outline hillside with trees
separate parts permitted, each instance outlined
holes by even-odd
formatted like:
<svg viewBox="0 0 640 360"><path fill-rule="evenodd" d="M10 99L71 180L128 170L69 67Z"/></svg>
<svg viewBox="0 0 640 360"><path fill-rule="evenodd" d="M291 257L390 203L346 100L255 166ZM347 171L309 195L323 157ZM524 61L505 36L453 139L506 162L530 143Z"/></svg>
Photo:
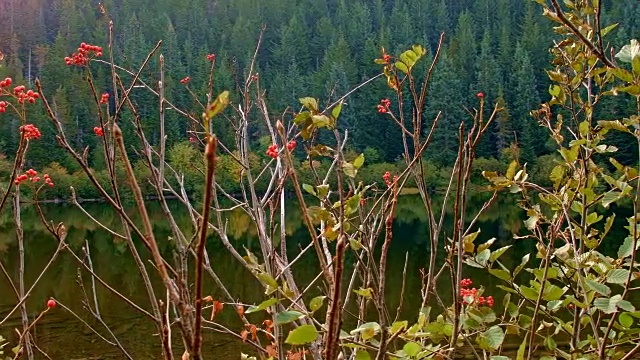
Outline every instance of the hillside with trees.
<svg viewBox="0 0 640 360"><path fill-rule="evenodd" d="M546 168L553 161L554 143L542 140L544 131L531 118L530 111L548 96L549 80L544 70L550 58L548 48L553 45L554 31L533 1L491 0L269 0L189 0L91 1L55 0L4 0L0 5L0 50L5 54L0 76L31 84L37 77L51 90L59 114L72 115L64 125L73 146L98 146L100 139L91 131L95 125L91 95L85 91L86 81L78 68L61 65L82 41L107 47L107 23L104 18L105 8L114 24L116 56L125 68L137 69L151 49L162 39L160 51L166 58L166 97L177 107L198 112L192 93L204 94L208 84L209 64L206 54L215 54L215 88L234 89L242 82L262 27L267 26L257 59L257 72L274 117L298 111L298 98L308 93L328 104L378 73L380 68L371 60L381 55L381 48L395 54L416 42L425 46L432 57L443 31L446 37L441 62L434 75L426 105L425 129L440 111L442 117L433 144L442 150L428 154L429 163L436 168L450 166L457 149L456 128L467 116L465 108L473 106L477 92L485 93L487 103L499 102L504 109L479 148L477 155L492 167L513 159ZM351 129L352 151L365 153L368 164L379 162L394 163L402 156L402 143L387 141L399 135L398 127L375 109L380 100L391 96L383 81L377 79L351 95L344 109L339 126ZM640 13L638 1L604 1L603 22L618 18L622 21L608 39L616 50L640 30L640 25L633 17L620 15ZM68 156L47 146L33 147L29 162L30 166L45 166L54 162L71 173L78 170ZM194 127L180 115L167 111L167 147L187 142ZM17 121L6 114L0 122L0 154L13 154L18 146ZM134 92L131 97L139 110L142 123L151 125L157 122L157 99L145 91ZM632 99L621 96L615 103L601 107L599 117L605 119L634 106ZM112 92L107 63L93 71L97 92ZM220 138L232 147L233 129L223 121L215 125ZM41 112L30 116L45 135L54 131ZM157 84L157 72L145 71L140 79L148 84ZM265 128L254 127L251 141L264 141ZM635 150L629 150L621 160L628 165L635 161ZM622 135L613 142L624 150L628 143ZM130 121L124 121L124 133L135 132ZM151 144L158 142L159 133L149 130ZM102 159L94 158L91 166L102 168ZM158 69L157 60L153 60L149 69ZM181 83L188 76L189 84ZM132 116L125 111L121 117Z"/></svg>

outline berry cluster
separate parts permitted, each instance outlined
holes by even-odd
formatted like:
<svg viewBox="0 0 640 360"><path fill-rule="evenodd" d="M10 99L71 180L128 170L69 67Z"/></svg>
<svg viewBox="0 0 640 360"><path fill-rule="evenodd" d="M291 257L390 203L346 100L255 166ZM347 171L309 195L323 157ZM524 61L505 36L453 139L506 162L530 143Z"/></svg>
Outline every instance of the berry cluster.
<svg viewBox="0 0 640 360"><path fill-rule="evenodd" d="M96 57L102 57L102 48L98 46L87 44L83 42L77 50L77 53L73 53L70 57L65 57L65 63L68 65L72 65L83 66L87 65L92 55Z"/></svg>
<svg viewBox="0 0 640 360"><path fill-rule="evenodd" d="M471 279L462 279L460 282L460 294L463 299L462 302L466 305L476 304L479 305L485 305L485 304L489 307L493 307L494 303L494 300L492 296L488 296L486 297L482 296L478 296L478 289L474 288L467 288L473 283Z"/></svg>
<svg viewBox="0 0 640 360"><path fill-rule="evenodd" d="M4 80L0 81L0 88L2 88L9 87L12 83L12 79L10 78L5 78Z"/></svg>
<svg viewBox="0 0 640 360"><path fill-rule="evenodd" d="M186 84L185 85L189 83L191 79L190 78L189 76L186 77L180 80L181 85L182 84Z"/></svg>
<svg viewBox="0 0 640 360"><path fill-rule="evenodd" d="M104 131L102 127L94 127L93 130L95 134L95 135L100 136L104 136Z"/></svg>
<svg viewBox="0 0 640 360"><path fill-rule="evenodd" d="M6 108L7 104L5 101L0 101L0 113L2 113L6 112Z"/></svg>
<svg viewBox="0 0 640 360"><path fill-rule="evenodd" d="M391 105L391 101L388 99L382 99L377 107L379 113L388 113Z"/></svg>
<svg viewBox="0 0 640 360"><path fill-rule="evenodd" d="M295 140L291 140L287 145L287 148L290 152L291 151L295 148L297 143L296 142Z"/></svg>
<svg viewBox="0 0 640 360"><path fill-rule="evenodd" d="M48 174L44 174L43 176L45 184L49 186L49 187L53 187L54 185L54 184L51 180L50 176Z"/></svg>
<svg viewBox="0 0 640 360"><path fill-rule="evenodd" d="M35 103L36 99L38 99L40 95L32 90L25 91L26 87L22 85L14 88L14 94L17 96L19 104L23 104L25 100L32 104Z"/></svg>
<svg viewBox="0 0 640 360"><path fill-rule="evenodd" d="M278 155L278 146L275 144L269 146L265 153L270 157L275 159Z"/></svg>
<svg viewBox="0 0 640 360"><path fill-rule="evenodd" d="M28 169L24 174L18 175L14 181L14 184L18 185L23 182L27 180L31 181L31 182L35 183L40 181L40 177L39 177L37 172L33 169ZM53 188L54 184L51 180L49 175L48 174L44 174L43 176L45 184L49 186Z"/></svg>
<svg viewBox="0 0 640 360"><path fill-rule="evenodd" d="M104 93L101 95L100 104L108 104L109 99L109 95L108 93Z"/></svg>
<svg viewBox="0 0 640 360"><path fill-rule="evenodd" d="M194 143L196 142L196 139L193 137L189 137L189 142Z"/></svg>
<svg viewBox="0 0 640 360"><path fill-rule="evenodd" d="M214 54L207 54L206 56L206 60L209 61L214 61L216 57L216 55Z"/></svg>
<svg viewBox="0 0 640 360"><path fill-rule="evenodd" d="M393 176L393 180L391 174L389 171L386 171L383 175L382 177L388 187L391 187L393 183L394 183L398 180L398 176Z"/></svg>
<svg viewBox="0 0 640 360"><path fill-rule="evenodd" d="M20 126L19 130L22 135L26 140L39 139L41 136L39 129L32 124L28 124Z"/></svg>
<svg viewBox="0 0 640 360"><path fill-rule="evenodd" d="M384 53L382 56L383 61L388 64L390 61L391 60L391 56L388 54Z"/></svg>

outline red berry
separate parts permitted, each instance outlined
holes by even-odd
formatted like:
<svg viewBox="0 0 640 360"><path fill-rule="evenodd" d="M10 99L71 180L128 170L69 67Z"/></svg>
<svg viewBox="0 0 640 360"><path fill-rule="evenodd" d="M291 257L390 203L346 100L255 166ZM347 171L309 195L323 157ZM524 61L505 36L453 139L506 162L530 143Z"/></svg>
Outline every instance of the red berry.
<svg viewBox="0 0 640 360"><path fill-rule="evenodd" d="M477 97L482 99L483 97L484 99L484 94L481 92L480 91L477 95Z"/></svg>
<svg viewBox="0 0 640 360"><path fill-rule="evenodd" d="M287 145L287 149L290 151L294 149L296 146L296 142L295 140L291 140Z"/></svg>
<svg viewBox="0 0 640 360"><path fill-rule="evenodd" d="M48 308L54 308L57 304L55 300L51 299L49 300L48 300L46 304Z"/></svg>

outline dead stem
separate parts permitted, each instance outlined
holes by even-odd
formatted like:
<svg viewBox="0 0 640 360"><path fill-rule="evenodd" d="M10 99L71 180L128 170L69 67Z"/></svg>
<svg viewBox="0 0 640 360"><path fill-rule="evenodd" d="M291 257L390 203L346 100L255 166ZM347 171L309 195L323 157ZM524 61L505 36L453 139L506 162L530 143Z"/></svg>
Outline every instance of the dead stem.
<svg viewBox="0 0 640 360"><path fill-rule="evenodd" d="M385 300L386 278L387 258L388 252L393 236L393 224L397 202L398 192L398 182L397 180L393 182L390 202L388 206L388 213L385 222L385 237L380 258L379 271L379 282L378 289L375 300L378 311L379 321L381 334L380 339L380 346L375 360L384 360L388 344L387 340L388 332L386 328L387 324L387 317L385 313L386 307Z"/></svg>
<svg viewBox="0 0 640 360"><path fill-rule="evenodd" d="M196 248L195 296L195 315L193 345L193 354L194 360L201 360L201 349L202 339L201 335L202 317L202 274L204 259L205 248L213 188L213 182L215 167L216 143L216 138L210 135L207 139L207 144L205 150L206 174L203 207L201 222L199 228L199 239Z"/></svg>
<svg viewBox="0 0 640 360"><path fill-rule="evenodd" d="M127 175L139 213L142 219L144 230L143 236L150 249L155 265L162 280L166 288L169 292L171 300L180 310L182 320L180 324L185 339L190 345L193 344L193 338L191 322L191 311L188 307L182 300L175 284L170 277L165 266L165 261L159 251L151 223L144 202L141 190L128 157L124 143L122 133L117 123L113 123L113 132L116 145L121 154Z"/></svg>

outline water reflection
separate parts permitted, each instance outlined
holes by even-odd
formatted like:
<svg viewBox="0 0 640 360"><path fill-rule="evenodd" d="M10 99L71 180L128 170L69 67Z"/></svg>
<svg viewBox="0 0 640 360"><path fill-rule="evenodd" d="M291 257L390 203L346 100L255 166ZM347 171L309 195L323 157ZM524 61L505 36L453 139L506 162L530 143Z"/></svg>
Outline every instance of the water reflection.
<svg viewBox="0 0 640 360"><path fill-rule="evenodd" d="M68 230L68 241L72 249L79 253L86 240L90 245L95 270L109 284L144 308L150 308L140 277L125 243L94 223L75 207L64 205L51 205L44 208L46 214L54 223L63 222ZM403 270L405 254L409 254L404 311L402 318L411 319L420 305L420 281L419 270L428 264L428 236L425 211L419 198L405 195L399 200L394 231L395 239L389 254L388 269L390 276L400 278ZM53 358L123 358L118 351L100 340L78 320L60 308L56 308L34 329L38 345ZM154 325L112 293L98 284L100 311L119 339L134 358L159 358ZM43 308L46 301L51 295L79 313L84 320L99 329L99 324L82 309L83 299L77 262L69 253L62 252L54 265L37 285L27 303L33 318ZM253 277L232 258L215 238L211 237L208 243L212 266L235 297L249 303L264 301L261 287ZM35 277L55 251L57 244L37 217L34 207L25 207L23 216L26 244L27 286L33 283ZM513 199L505 198L497 203L479 219L478 226L482 228L479 243L495 236L497 247L513 243L512 234L521 231L522 223L521 212L514 204ZM13 219L6 211L0 218L0 259L17 279L18 258ZM248 216L239 209L229 214L230 237L240 246L257 249L256 232ZM294 257L309 241L295 203L289 203L287 213L288 252ZM237 359L241 350L248 351L242 343L223 335L208 334L205 351L219 359ZM169 240L170 230L157 204L149 203L149 211L162 252L170 253L173 245ZM85 207L97 219L110 228L120 229L120 219L109 207L102 204L89 204ZM300 284L308 283L318 274L318 267L312 256L307 256L294 266L294 272ZM15 303L16 299L5 278L0 276L0 315L5 316ZM505 266L515 265L532 248L530 243L518 242L503 258ZM187 213L181 210L179 204L171 204L178 224L188 233L194 230ZM494 287L499 281L486 276L480 277L470 272L469 276L478 284L485 286L499 299L501 293ZM399 282L394 281L388 290L388 306L394 312L399 302ZM231 309L225 309L221 315L221 322L239 329L241 325ZM19 319L16 315L1 331L4 336L16 341L12 328L19 326ZM437 289L442 289L440 295L445 302L450 302L451 296L450 285L445 277ZM219 299L219 292L210 281L205 284L205 293ZM483 196L479 196L471 201L478 209L482 204ZM347 265L350 272L356 259L349 255ZM90 278L83 272L82 278L88 291ZM157 278L153 276L155 286L162 288ZM148 253L139 245L140 254ZM135 222L137 215L132 211L131 215Z"/></svg>

